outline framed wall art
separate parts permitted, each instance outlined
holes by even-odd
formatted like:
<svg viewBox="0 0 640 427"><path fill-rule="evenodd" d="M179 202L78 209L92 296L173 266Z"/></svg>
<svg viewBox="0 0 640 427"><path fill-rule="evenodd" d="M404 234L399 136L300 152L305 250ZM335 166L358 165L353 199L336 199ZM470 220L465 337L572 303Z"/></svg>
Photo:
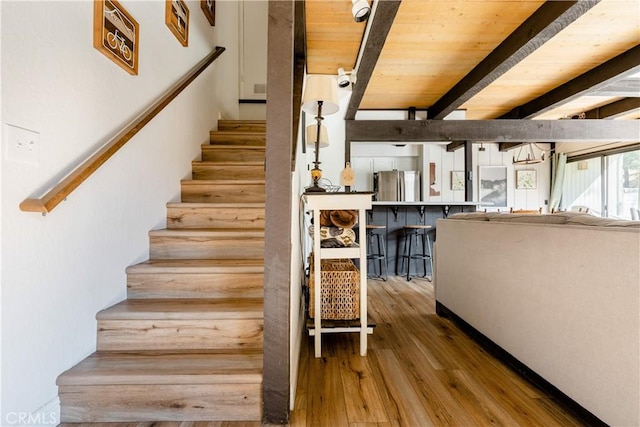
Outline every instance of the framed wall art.
<svg viewBox="0 0 640 427"><path fill-rule="evenodd" d="M94 0L94 34L93 41L94 47L130 74L134 75L138 75L138 53L139 25L127 11L115 0Z"/></svg>
<svg viewBox="0 0 640 427"><path fill-rule="evenodd" d="M165 22L171 31L183 46L188 46L189 20L189 10L184 0L165 0L166 5Z"/></svg>
<svg viewBox="0 0 640 427"><path fill-rule="evenodd" d="M516 189L535 189L537 184L537 179L536 170L516 170Z"/></svg>
<svg viewBox="0 0 640 427"><path fill-rule="evenodd" d="M481 166L479 169L479 196L481 206L494 207L507 207L507 167L503 166Z"/></svg>
<svg viewBox="0 0 640 427"><path fill-rule="evenodd" d="M211 26L215 26L215 0L201 0L201 8L203 12Z"/></svg>
<svg viewBox="0 0 640 427"><path fill-rule="evenodd" d="M451 190L455 191L464 190L465 188L465 175L464 171L451 171Z"/></svg>

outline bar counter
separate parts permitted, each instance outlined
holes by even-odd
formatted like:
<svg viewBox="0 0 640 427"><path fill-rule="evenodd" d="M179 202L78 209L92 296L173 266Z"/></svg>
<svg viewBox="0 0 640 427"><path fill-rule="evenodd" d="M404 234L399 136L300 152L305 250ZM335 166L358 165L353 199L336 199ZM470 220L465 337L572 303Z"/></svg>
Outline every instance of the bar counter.
<svg viewBox="0 0 640 427"><path fill-rule="evenodd" d="M401 245L403 236L403 226L408 225L431 225L431 240L435 242L436 232L436 219L445 218L452 213L477 211L478 202L463 202L447 201L443 202L421 201L406 202L402 201L374 201L372 209L367 212L367 224L382 225L386 226L385 240L386 244L387 265L389 274L399 274L400 267L397 263L402 251ZM371 265L370 269L375 266Z"/></svg>

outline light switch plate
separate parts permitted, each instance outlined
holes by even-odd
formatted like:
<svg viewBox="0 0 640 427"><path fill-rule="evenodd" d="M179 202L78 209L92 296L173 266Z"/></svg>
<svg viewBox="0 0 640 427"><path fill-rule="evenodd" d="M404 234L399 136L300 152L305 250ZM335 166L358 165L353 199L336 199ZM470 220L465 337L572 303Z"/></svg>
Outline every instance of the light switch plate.
<svg viewBox="0 0 640 427"><path fill-rule="evenodd" d="M40 133L15 126L6 123L5 128L5 151L7 160L20 163L39 166L40 154Z"/></svg>

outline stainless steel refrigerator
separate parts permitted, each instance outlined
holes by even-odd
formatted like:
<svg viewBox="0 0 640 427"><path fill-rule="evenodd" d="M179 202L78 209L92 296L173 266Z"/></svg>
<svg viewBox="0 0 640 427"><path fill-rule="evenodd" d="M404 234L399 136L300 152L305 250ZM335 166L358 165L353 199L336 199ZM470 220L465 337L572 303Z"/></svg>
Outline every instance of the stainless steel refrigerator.
<svg viewBox="0 0 640 427"><path fill-rule="evenodd" d="M394 170L392 171L381 171L374 173L374 189L377 201L421 201L421 188L420 171L400 171Z"/></svg>

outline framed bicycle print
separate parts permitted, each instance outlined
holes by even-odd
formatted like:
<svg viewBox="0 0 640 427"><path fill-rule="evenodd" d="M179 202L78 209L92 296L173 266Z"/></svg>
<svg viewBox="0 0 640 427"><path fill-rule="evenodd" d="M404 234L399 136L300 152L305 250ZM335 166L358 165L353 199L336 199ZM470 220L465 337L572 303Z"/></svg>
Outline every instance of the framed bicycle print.
<svg viewBox="0 0 640 427"><path fill-rule="evenodd" d="M215 26L215 0L201 0L201 8L203 12L211 26Z"/></svg>
<svg viewBox="0 0 640 427"><path fill-rule="evenodd" d="M184 0L165 0L166 5L165 22L171 31L182 45L186 47L188 46L189 21L189 10Z"/></svg>
<svg viewBox="0 0 640 427"><path fill-rule="evenodd" d="M138 75L138 53L139 25L127 11L115 0L94 0L94 32L93 43L94 47L130 74L134 75Z"/></svg>

